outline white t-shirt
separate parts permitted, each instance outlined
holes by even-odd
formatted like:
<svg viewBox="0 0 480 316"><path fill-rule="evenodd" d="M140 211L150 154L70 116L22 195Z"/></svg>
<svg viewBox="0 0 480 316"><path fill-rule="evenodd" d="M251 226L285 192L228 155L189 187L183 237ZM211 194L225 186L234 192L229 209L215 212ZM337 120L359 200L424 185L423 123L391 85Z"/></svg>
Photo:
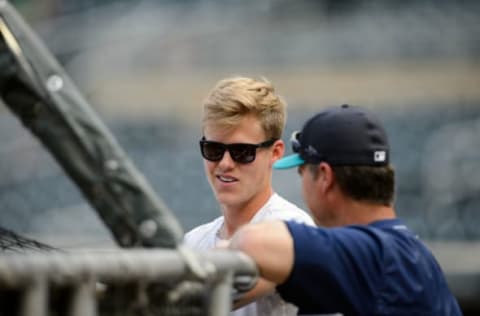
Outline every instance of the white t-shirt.
<svg viewBox="0 0 480 316"><path fill-rule="evenodd" d="M254 223L266 220L293 220L311 225L315 225L311 217L304 211L289 201L274 193L263 207L255 214L249 223ZM284 316L297 315L298 310L296 306L282 300L279 293L275 292L261 298L256 301L236 310L231 313L232 316ZM214 248L218 241L217 233L222 226L225 218L221 216L212 221L194 228L187 233L184 238L184 243L194 249L203 250Z"/></svg>

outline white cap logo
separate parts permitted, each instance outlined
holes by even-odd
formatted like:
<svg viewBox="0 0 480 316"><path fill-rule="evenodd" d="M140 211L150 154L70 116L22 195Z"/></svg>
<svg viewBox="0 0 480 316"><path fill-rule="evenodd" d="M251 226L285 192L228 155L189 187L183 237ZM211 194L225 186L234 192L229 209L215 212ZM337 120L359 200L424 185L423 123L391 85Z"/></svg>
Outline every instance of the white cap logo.
<svg viewBox="0 0 480 316"><path fill-rule="evenodd" d="M374 162L385 162L386 160L386 152L384 151L375 151L374 154Z"/></svg>

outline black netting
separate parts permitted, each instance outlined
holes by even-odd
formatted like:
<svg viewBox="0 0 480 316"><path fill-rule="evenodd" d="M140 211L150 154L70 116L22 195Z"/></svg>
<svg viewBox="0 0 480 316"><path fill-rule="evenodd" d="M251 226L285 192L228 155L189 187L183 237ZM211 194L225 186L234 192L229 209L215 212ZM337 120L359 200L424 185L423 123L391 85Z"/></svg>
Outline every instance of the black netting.
<svg viewBox="0 0 480 316"><path fill-rule="evenodd" d="M29 238L21 236L9 230L0 227L0 255L4 253L13 252L38 251L47 251L54 250L56 249L50 246Z"/></svg>
<svg viewBox="0 0 480 316"><path fill-rule="evenodd" d="M129 315L147 315L178 316L200 316L207 315L207 298L209 291L209 285L195 282L185 281L176 285L168 283L153 283L143 286L135 285L107 286L98 303L99 314L112 316Z"/></svg>
<svg viewBox="0 0 480 316"><path fill-rule="evenodd" d="M0 226L21 236L27 236L42 243L63 249L75 247L100 247L115 246L111 236L95 212L84 199L79 190L67 176L50 154L30 132L22 126L18 119L0 103L0 169Z"/></svg>

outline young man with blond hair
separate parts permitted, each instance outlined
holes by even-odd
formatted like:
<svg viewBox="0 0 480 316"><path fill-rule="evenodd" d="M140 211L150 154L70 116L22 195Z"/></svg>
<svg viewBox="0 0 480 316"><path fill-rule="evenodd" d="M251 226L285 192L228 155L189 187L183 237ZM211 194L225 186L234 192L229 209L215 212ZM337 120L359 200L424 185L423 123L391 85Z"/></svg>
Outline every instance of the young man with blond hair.
<svg viewBox="0 0 480 316"><path fill-rule="evenodd" d="M284 143L281 139L286 119L285 102L275 93L273 85L269 81L242 77L234 77L219 81L204 101L202 128L203 135L200 141L200 150L204 160L205 173L223 214L211 222L196 227L185 235L185 244L196 249L209 249L228 242L233 234L243 225L268 220L290 220L315 225L307 213L275 193L272 187L272 167L275 161L282 157L284 152ZM267 281L260 280L255 289L241 301L249 304L234 311L232 315L275 315L297 315L297 307L283 301ZM254 297L256 292L266 288L272 288L271 292L252 303L250 297Z"/></svg>

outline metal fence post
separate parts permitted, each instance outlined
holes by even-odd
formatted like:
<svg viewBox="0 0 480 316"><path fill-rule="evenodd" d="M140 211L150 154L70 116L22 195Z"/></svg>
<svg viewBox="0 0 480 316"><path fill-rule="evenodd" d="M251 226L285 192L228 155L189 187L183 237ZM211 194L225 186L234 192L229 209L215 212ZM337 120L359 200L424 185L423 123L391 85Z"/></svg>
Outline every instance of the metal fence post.
<svg viewBox="0 0 480 316"><path fill-rule="evenodd" d="M22 292L20 311L20 316L29 316L33 315L40 316L47 316L48 302L48 283L46 278L44 278L44 275L37 275L26 285Z"/></svg>
<svg viewBox="0 0 480 316"><path fill-rule="evenodd" d="M96 308L95 287L95 282L93 278L89 278L75 285L74 286L72 294L69 315L74 316L96 316L97 314Z"/></svg>
<svg viewBox="0 0 480 316"><path fill-rule="evenodd" d="M226 271L226 272L219 274L214 280L212 284L210 295L208 303L208 316L224 316L229 314L231 310L231 291L233 280L233 271Z"/></svg>

